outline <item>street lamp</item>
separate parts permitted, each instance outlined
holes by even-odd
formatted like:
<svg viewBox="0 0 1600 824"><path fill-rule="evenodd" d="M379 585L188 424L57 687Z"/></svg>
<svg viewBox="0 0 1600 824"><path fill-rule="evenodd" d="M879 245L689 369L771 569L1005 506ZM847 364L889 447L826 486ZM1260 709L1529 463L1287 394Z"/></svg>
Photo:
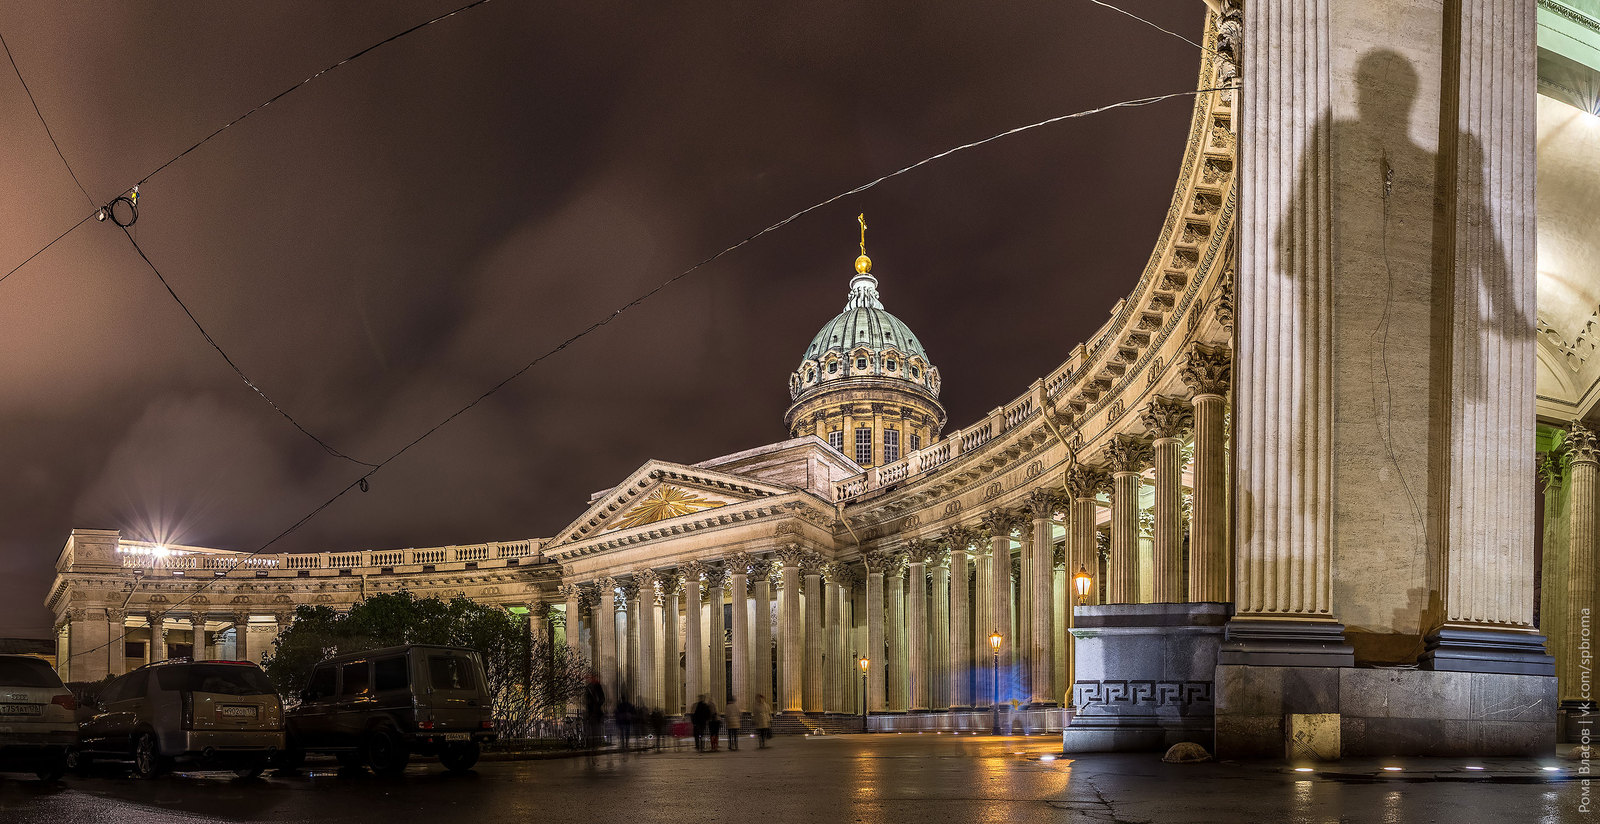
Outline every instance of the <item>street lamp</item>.
<svg viewBox="0 0 1600 824"><path fill-rule="evenodd" d="M1000 724L999 717L1000 707L999 702L998 661L1001 644L1003 639L997 628L989 637L993 654L992 679L993 735L1000 735Z"/></svg>
<svg viewBox="0 0 1600 824"><path fill-rule="evenodd" d="M1073 581L1075 589L1078 595L1080 605L1086 604L1088 595L1093 585L1093 580L1091 575L1080 564L1080 569L1073 577Z"/></svg>
<svg viewBox="0 0 1600 824"><path fill-rule="evenodd" d="M858 659L858 663L862 674L862 706L863 732L871 732L868 723L868 679L869 659L863 656Z"/></svg>

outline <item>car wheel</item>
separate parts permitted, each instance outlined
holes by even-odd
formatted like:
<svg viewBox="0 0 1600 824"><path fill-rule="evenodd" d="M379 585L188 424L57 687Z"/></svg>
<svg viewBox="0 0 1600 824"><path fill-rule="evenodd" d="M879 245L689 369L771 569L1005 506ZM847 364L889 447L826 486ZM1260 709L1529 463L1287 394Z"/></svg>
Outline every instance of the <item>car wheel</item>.
<svg viewBox="0 0 1600 824"><path fill-rule="evenodd" d="M441 764L448 770L455 772L462 772L470 769L478 762L481 751L480 746L476 740L468 743L447 745L441 751L439 757Z"/></svg>
<svg viewBox="0 0 1600 824"><path fill-rule="evenodd" d="M268 759L263 758L244 766L236 768L234 772L240 779L253 779L259 777L265 770L268 765Z"/></svg>
<svg viewBox="0 0 1600 824"><path fill-rule="evenodd" d="M363 745L363 752L367 766L377 775L392 776L402 774L411 755L404 741L392 730L385 728L378 728L368 732Z"/></svg>
<svg viewBox="0 0 1600 824"><path fill-rule="evenodd" d="M36 769L35 773L38 779L43 782L55 782L60 780L64 775L67 769L67 758L65 754L47 757Z"/></svg>
<svg viewBox="0 0 1600 824"><path fill-rule="evenodd" d="M136 776L145 779L155 779L166 773L170 766L170 760L159 752L159 743L154 733L147 732L140 735L135 744L133 770Z"/></svg>
<svg viewBox="0 0 1600 824"><path fill-rule="evenodd" d="M93 765L92 756L88 753L77 749L70 749L67 753L64 761L65 767L80 776L88 775Z"/></svg>

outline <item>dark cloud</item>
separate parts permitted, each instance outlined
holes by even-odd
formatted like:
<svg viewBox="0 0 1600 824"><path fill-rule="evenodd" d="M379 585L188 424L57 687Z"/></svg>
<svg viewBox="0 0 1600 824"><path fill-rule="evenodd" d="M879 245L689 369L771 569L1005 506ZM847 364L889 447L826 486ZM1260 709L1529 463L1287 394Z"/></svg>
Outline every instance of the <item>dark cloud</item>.
<svg viewBox="0 0 1600 824"><path fill-rule="evenodd" d="M1193 86L1199 56L1192 48L1085 3L570 4L492 3L406 38L317 80L172 166L145 186L137 239L239 364L309 427L358 457L382 457L529 359L698 259L802 207L945 148L1056 114ZM651 456L691 462L781 439L788 375L813 332L841 308L854 251L856 211L870 214L869 243L887 306L916 330L941 368L953 428L1018 395L1097 327L1137 278L1165 213L1186 130L1188 105L1176 101L1049 127L949 159L807 217L699 272L538 368L376 476L372 491L343 499L281 545L292 550L418 546L551 534L601 490ZM252 549L360 473L322 452L265 407L210 351L113 227L91 222L0 287L0 574L6 583L0 634L40 634L50 621L41 606L57 551L71 527L120 527L133 534L167 522L196 542ZM65 152L96 198L106 199L205 133L332 60L439 12L444 3L415 1L357 10L337 4L55 6L0 12L0 24ZM0 165L11 197L0 201L0 257L9 267L84 214L88 204L63 171L18 85L0 80L0 115L8 125ZM1202 4L1129 3L1178 31L1198 31Z"/></svg>

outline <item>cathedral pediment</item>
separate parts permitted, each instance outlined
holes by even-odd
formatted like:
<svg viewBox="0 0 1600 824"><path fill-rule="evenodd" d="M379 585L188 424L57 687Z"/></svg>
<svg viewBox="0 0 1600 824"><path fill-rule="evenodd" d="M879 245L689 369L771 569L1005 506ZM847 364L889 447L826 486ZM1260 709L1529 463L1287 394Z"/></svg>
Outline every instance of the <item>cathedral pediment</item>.
<svg viewBox="0 0 1600 824"><path fill-rule="evenodd" d="M621 484L596 496L587 511L560 533L564 542L582 541L603 534L633 529L764 498L791 494L796 490L784 486L759 482L736 475L659 461L650 461Z"/></svg>

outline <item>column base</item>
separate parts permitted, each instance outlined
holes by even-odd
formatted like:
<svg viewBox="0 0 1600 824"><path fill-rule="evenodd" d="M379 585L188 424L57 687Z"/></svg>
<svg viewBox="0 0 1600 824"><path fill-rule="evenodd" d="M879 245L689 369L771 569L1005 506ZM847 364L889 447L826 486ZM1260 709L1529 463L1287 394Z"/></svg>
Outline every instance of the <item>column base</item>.
<svg viewBox="0 0 1600 824"><path fill-rule="evenodd" d="M1425 670L1555 676L1553 657L1547 653L1544 635L1525 631L1452 626L1444 626L1431 633L1426 640L1426 647L1419 666Z"/></svg>
<svg viewBox="0 0 1600 824"><path fill-rule="evenodd" d="M1218 664L1225 665L1327 667L1354 667L1353 648L1344 642L1344 624L1329 620L1295 620L1244 618L1234 617L1225 626L1225 636L1218 654Z"/></svg>

